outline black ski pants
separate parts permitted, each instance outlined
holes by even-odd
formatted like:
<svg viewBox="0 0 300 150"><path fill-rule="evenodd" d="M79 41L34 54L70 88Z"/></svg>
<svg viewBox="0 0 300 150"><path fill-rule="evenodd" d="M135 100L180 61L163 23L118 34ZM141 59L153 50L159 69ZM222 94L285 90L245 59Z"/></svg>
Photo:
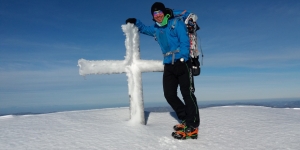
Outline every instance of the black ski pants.
<svg viewBox="0 0 300 150"><path fill-rule="evenodd" d="M191 62L189 61L185 62L181 62L180 59L173 64L165 64L164 68L163 79L163 83L164 95L167 101L176 113L178 118L179 119L183 121L184 120L185 121L187 126L198 127L200 124L200 118L199 111L196 98L194 94L195 89L194 88L194 82L191 67ZM180 89L184 102L184 104L177 95L177 90L179 84Z"/></svg>

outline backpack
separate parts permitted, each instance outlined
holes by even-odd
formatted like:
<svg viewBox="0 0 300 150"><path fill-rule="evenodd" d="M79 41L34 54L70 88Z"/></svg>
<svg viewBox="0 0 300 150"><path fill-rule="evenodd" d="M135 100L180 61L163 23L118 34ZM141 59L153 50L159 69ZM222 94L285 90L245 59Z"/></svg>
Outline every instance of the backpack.
<svg viewBox="0 0 300 150"><path fill-rule="evenodd" d="M200 47L198 48L197 36L197 32L196 31L200 30L200 28L196 22L198 18L194 13L191 13L185 10L172 10L168 8L166 8L167 13L171 15L171 17L173 17L175 18L172 24L172 28L175 28L178 20L181 20L186 24L188 33L189 35L191 47L190 45L190 58L192 65L192 69L191 67L194 76L196 76L200 75L201 70L200 66L202 64L203 66L203 55L201 44L200 42ZM202 56L202 63L200 64L199 59L199 55L201 54Z"/></svg>

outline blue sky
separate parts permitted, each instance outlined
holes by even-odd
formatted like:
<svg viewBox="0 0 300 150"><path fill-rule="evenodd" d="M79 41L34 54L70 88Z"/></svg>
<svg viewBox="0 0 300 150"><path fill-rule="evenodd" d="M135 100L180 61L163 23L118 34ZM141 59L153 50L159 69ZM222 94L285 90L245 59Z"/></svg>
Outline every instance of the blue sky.
<svg viewBox="0 0 300 150"><path fill-rule="evenodd" d="M150 12L150 6L156 1L124 0L90 1L76 0L54 0L50 1L30 0L1 0L0 11L0 111L10 108L18 108L22 107L35 108L59 107L74 105L108 106L124 104L129 104L126 74L79 76L77 64L78 59L82 58L90 60L124 60L125 50L124 42L125 37L120 27L128 17L135 17L149 25L153 24ZM196 89L196 95L199 101L260 99L287 98L300 98L300 91L300 8L300 1L296 0L253 0L249 1L233 0L209 0L203 1L193 0L188 3L181 0L165 0L164 2L167 7L175 9L186 9L198 15L198 23L201 29L198 33L204 54L204 65L200 76L195 77ZM160 102L165 102L162 89L162 73L143 73L143 81L144 99L145 103ZM141 59L162 60L160 48L152 37L141 35L140 39Z"/></svg>

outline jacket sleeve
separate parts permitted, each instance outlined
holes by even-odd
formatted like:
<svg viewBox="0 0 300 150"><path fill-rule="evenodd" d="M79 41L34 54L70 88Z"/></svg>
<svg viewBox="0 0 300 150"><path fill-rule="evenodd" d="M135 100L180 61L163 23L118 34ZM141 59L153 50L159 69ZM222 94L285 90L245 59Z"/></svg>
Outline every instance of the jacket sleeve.
<svg viewBox="0 0 300 150"><path fill-rule="evenodd" d="M190 51L190 42L187 29L186 26L183 21L178 21L176 26L178 38L179 38L179 42L180 52L182 56L183 56L185 60L188 60L189 59Z"/></svg>
<svg viewBox="0 0 300 150"><path fill-rule="evenodd" d="M151 36L154 36L155 32L154 26L145 26L141 21L137 19L136 24L136 25L138 28L140 33Z"/></svg>

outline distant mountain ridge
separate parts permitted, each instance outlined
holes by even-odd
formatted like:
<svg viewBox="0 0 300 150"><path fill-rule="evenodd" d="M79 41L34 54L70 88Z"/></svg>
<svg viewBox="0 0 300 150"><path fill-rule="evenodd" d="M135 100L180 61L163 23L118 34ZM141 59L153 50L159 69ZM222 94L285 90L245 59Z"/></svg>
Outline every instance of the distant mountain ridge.
<svg viewBox="0 0 300 150"><path fill-rule="evenodd" d="M255 100L237 101L198 101L198 104L200 109L213 107L226 106L235 106L239 105L254 106L261 106L275 108L300 108L300 99L294 99L292 100L273 100L275 101L269 100L264 100L258 101L260 100ZM1 113L0 116L9 115L29 115L38 114L51 113L64 111L81 110L94 109L98 109L107 108L105 107L98 107L98 108L94 106L92 107L87 107L83 106L82 108L78 107L76 107L73 109L64 109L66 110L61 109L57 111L57 110L42 112L29 112L31 111L12 113ZM145 107L145 111L148 112L173 112L173 109L169 106L156 106L154 107ZM127 106L123 105L121 107L125 107ZM120 107L119 105L115 107Z"/></svg>
<svg viewBox="0 0 300 150"><path fill-rule="evenodd" d="M236 102L226 102L220 103L216 102L216 103L211 102L207 102L202 104L198 104L198 105L200 109L213 107L226 106L236 106L240 105L253 106L261 106L275 108L300 108L300 100L293 100L289 101L254 101ZM156 112L173 112L173 109L170 107L148 107L150 108L145 108L145 111Z"/></svg>

